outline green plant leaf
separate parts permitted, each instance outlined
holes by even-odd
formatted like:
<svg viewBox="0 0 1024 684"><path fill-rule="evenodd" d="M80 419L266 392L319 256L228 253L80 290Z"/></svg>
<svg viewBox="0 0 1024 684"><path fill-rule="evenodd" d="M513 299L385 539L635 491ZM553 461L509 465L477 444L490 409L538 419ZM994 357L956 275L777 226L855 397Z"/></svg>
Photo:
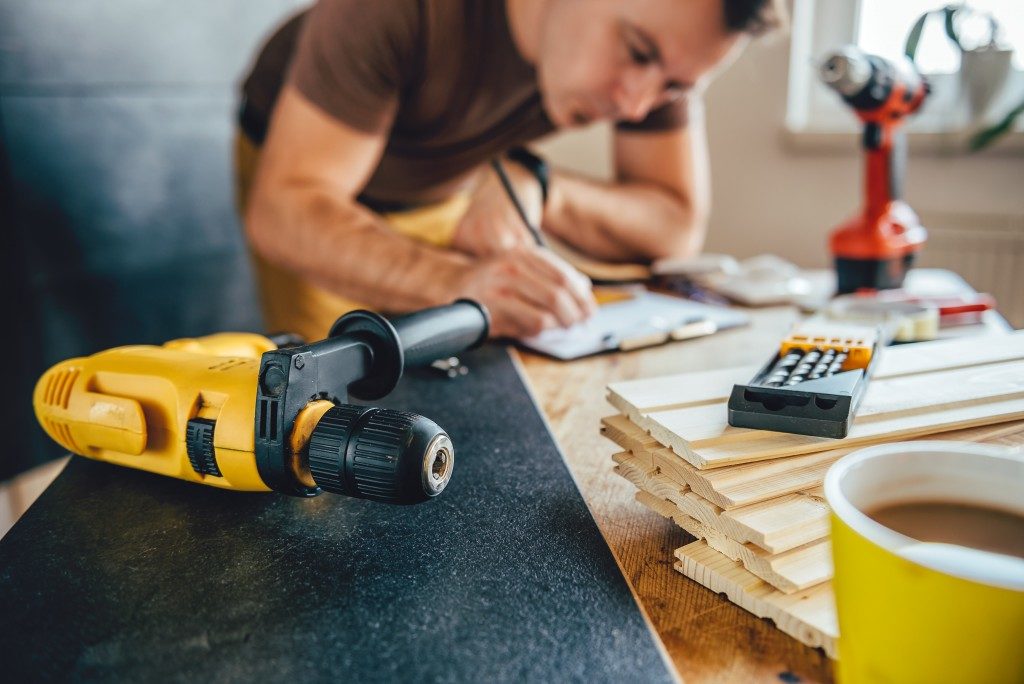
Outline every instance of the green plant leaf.
<svg viewBox="0 0 1024 684"><path fill-rule="evenodd" d="M997 139L1009 131L1012 127L1016 118L1024 112L1024 101L1021 101L1017 106L1010 110L1004 118L999 122L988 128L982 130L972 135L969 141L969 145L970 151L975 152L985 148L990 145Z"/></svg>
<svg viewBox="0 0 1024 684"><path fill-rule="evenodd" d="M912 62L914 60L923 29L926 22L932 12L926 12L919 17L911 29L906 39L904 53Z"/></svg>
<svg viewBox="0 0 1024 684"><path fill-rule="evenodd" d="M941 14L943 18L944 28L947 38L962 50L962 46L956 32L954 18L957 13L964 8L964 4L950 4L939 9L927 11L917 19L908 34L905 42L904 53L911 61L915 60L917 50L927 21L933 15Z"/></svg>
<svg viewBox="0 0 1024 684"><path fill-rule="evenodd" d="M964 48L956 31L955 24L955 16L960 10L964 9L964 5L948 5L943 8L944 20L944 26L945 32L949 40L953 42L962 51Z"/></svg>

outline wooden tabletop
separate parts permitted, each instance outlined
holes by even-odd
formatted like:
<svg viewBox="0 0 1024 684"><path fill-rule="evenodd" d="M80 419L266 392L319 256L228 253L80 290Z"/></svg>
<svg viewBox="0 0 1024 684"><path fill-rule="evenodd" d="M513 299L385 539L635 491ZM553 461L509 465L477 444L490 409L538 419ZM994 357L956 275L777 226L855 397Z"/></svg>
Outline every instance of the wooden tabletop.
<svg viewBox="0 0 1024 684"><path fill-rule="evenodd" d="M605 385L615 381L762 362L799 316L794 308L778 307L750 311L751 326L722 332L709 337L625 353L602 355L565 363L523 351L516 352L535 398L544 414L585 499L633 591L680 676L686 682L727 681L833 681L833 663L821 652L806 646L674 570L672 551L693 539L680 528L634 501L635 486L612 472L612 454L620 449L599 435L600 418L616 412L605 400Z"/></svg>

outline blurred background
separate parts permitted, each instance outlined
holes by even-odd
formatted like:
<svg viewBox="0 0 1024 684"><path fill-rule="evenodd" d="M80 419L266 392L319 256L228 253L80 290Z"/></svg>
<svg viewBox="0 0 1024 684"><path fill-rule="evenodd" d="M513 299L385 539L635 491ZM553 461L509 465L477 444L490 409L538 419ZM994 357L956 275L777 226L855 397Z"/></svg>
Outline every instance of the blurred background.
<svg viewBox="0 0 1024 684"><path fill-rule="evenodd" d="M908 32L921 13L944 6L933 0L797 0L792 6L790 31L752 42L736 62L712 82L705 97L713 199L706 250L743 258L770 252L805 267L828 267L827 233L858 209L863 197L863 152L860 147L861 126L851 110L817 78L817 66L824 54L846 43L893 60L902 54ZM920 113L908 119L910 155L903 194L930 232L919 265L949 268L964 277L976 289L994 294L1001 312L1016 328L1024 327L1024 114L993 144L978 152L968 152L971 134L996 123L1024 100L1024 4L1017 0L977 0L968 4L980 14L988 10L998 20L1006 52L1005 80L996 83L983 108L970 109L971 81L982 81L987 74L973 75L961 84L961 49L945 35L941 16L928 20L915 60L934 88ZM610 174L609 127L596 126L588 130L561 135L542 146L551 157L582 172ZM986 19L977 36L963 38L966 47L988 55Z"/></svg>
<svg viewBox="0 0 1024 684"><path fill-rule="evenodd" d="M36 425L31 406L32 387L43 370L59 360L129 343L151 343L223 330L261 330L246 253L233 203L231 145L240 81L259 45L284 17L308 3L296 0L177 0L0 0L0 209L5 237L0 274L9 318L8 365L14 373L0 415L6 440L0 463L0 529L32 495L17 492L15 477L62 454ZM863 180L858 121L816 78L817 63L826 51L850 43L892 59L902 53L906 36L919 15L942 5L922 0L794 0L789 31L755 42L707 90L706 111L714 197L707 250L741 258L773 253L804 267L827 267L826 234L860 205ZM916 60L934 84L931 99L910 124L910 159L904 194L930 232L921 264L953 269L978 290L995 294L1000 310L1016 328L1024 322L1024 115L981 152L967 151L972 134L1001 122L1024 98L1024 8L1018 0L974 0L975 18L948 35L939 16L926 23ZM539 147L555 163L603 178L610 174L610 127L599 125L544 141Z"/></svg>

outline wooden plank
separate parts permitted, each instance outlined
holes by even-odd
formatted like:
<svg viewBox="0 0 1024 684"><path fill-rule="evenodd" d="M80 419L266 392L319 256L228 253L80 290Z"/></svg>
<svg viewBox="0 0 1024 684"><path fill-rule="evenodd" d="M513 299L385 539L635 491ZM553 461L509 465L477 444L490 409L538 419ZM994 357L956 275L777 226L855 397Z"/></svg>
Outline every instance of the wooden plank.
<svg viewBox="0 0 1024 684"><path fill-rule="evenodd" d="M776 589L724 555L709 547L706 542L699 540L675 550L677 561L674 567L680 573L717 593L724 593L730 601L759 617L769 619L782 631L809 646L822 649L830 658L837 658L838 627L831 582L822 583L802 592L786 594Z"/></svg>
<svg viewBox="0 0 1024 684"><path fill-rule="evenodd" d="M659 468L665 476L688 487L698 494L719 507L728 510L821 485L828 467L852 449L841 449L795 457L701 471L667 447L662 447L646 433L623 416L602 418L604 435ZM649 450L652 444L660 448Z"/></svg>
<svg viewBox="0 0 1024 684"><path fill-rule="evenodd" d="M823 488L819 486L811 489L728 511L722 511L722 528L743 530L742 537L732 537L751 542L773 553L778 553L826 536L830 533L829 508L824 498Z"/></svg>
<svg viewBox="0 0 1024 684"><path fill-rule="evenodd" d="M630 452L636 457L653 467L653 452L664 448L660 443L626 417L617 415L602 418L600 431L603 436ZM685 480L681 480L680 484L688 485Z"/></svg>
<svg viewBox="0 0 1024 684"><path fill-rule="evenodd" d="M841 443L852 447L899 440L966 428L1024 419L1024 397L1005 400L971 402L965 405L941 410L891 414L855 424ZM680 444L685 453L681 455L698 469L710 469L732 464L747 463L830 450L837 440L770 432L764 432L762 437L744 441L738 441L692 449Z"/></svg>
<svg viewBox="0 0 1024 684"><path fill-rule="evenodd" d="M856 415L854 428L893 414L952 408L974 402L998 399L1024 398L1024 362L1009 362L949 371L940 371L871 382ZM724 443L754 440L762 443L771 432L730 426L727 421L727 403L721 403L648 414L642 425L663 445L699 451L706 446L716 446ZM824 449L836 444L836 440L825 438L810 438Z"/></svg>
<svg viewBox="0 0 1024 684"><path fill-rule="evenodd" d="M828 507L820 487L808 491L785 495L749 506L726 511L690 489L688 485L678 483L667 477L656 467L629 452L623 452L612 455L619 473L638 487L675 505L680 512L723 535L743 544L753 544L772 554L778 554L826 537L829 533Z"/></svg>
<svg viewBox="0 0 1024 684"><path fill-rule="evenodd" d="M724 401L728 398L734 384L748 382L760 367L751 365L707 371L677 374L608 384L608 401L622 413L638 424L642 424L642 416L654 412ZM946 340L888 348L884 351L874 375L877 380L946 369L952 369L1024 359L1024 330L1012 333Z"/></svg>
<svg viewBox="0 0 1024 684"><path fill-rule="evenodd" d="M876 371L875 378L890 378L942 369L949 370L1024 359L1024 331L1019 330L1001 334L956 338L919 344L903 345L887 348L883 353Z"/></svg>
<svg viewBox="0 0 1024 684"><path fill-rule="evenodd" d="M817 453L785 459L779 459L704 471L698 470L667 448L651 453L653 463L672 479L687 478L692 490L725 510L732 510L748 505L774 499L782 495L804 491L821 485L828 470L838 459L854 450L850 448ZM785 462L800 459L797 464ZM751 467L760 465L770 466L766 468Z"/></svg>
<svg viewBox="0 0 1024 684"><path fill-rule="evenodd" d="M745 383L759 370L760 366L752 365L613 383L608 386L607 401L638 425L646 413L719 402L727 397L734 384ZM723 395L723 388L728 388Z"/></svg>
<svg viewBox="0 0 1024 684"><path fill-rule="evenodd" d="M650 451L649 446L655 441L641 429L623 416L613 416L602 419L602 433L623 448L637 453L642 452L649 461L660 468L663 475L681 484L685 484L698 494L723 509L730 510L769 500L786 494L810 490L822 484L828 468L839 458L858 447L837 449L805 455L730 466L711 470L700 471L669 449L663 447ZM1024 421L963 429L924 437L920 439L997 442L1009 447L1024 448Z"/></svg>
<svg viewBox="0 0 1024 684"><path fill-rule="evenodd" d="M770 554L756 546L742 544L684 514L672 503L641 489L636 494L637 501L661 515L670 519L693 536L706 542L709 546L733 560L742 563L747 570L784 593L790 594L809 588L832 579L832 567L829 542L826 537L781 554Z"/></svg>
<svg viewBox="0 0 1024 684"><path fill-rule="evenodd" d="M567 364L523 351L512 351L521 358L529 383L551 425L579 486L638 599L667 650L681 681L778 681L781 672L784 679L826 683L834 678L830 661L820 649L811 648L774 627L771 622L733 606L727 600L671 569L671 550L683 544L684 531L632 502L634 485L609 472L609 460L614 449L596 430L602 415L619 411L601 407L604 402L580 399L604 396L608 383L761 362L798 316L792 308L751 309L751 327L681 344L661 346L626 354L611 354ZM704 473L715 475L733 466Z"/></svg>

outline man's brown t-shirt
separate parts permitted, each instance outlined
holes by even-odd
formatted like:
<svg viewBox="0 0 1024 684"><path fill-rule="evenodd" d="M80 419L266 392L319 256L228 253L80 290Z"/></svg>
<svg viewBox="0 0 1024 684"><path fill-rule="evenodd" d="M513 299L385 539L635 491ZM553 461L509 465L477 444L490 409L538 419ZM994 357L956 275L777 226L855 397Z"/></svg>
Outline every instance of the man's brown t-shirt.
<svg viewBox="0 0 1024 684"><path fill-rule="evenodd" d="M508 26L505 0L321 0L314 7L288 21L264 47L244 85L243 128L260 143L282 84L287 82L318 107L341 122L366 133L387 132L388 142L379 165L364 190L363 197L372 203L419 203L443 198L487 159L512 147L532 141L555 129L542 108L535 69L518 53ZM628 125L629 129L662 130L685 125L686 102L678 101L655 110L641 123Z"/></svg>

